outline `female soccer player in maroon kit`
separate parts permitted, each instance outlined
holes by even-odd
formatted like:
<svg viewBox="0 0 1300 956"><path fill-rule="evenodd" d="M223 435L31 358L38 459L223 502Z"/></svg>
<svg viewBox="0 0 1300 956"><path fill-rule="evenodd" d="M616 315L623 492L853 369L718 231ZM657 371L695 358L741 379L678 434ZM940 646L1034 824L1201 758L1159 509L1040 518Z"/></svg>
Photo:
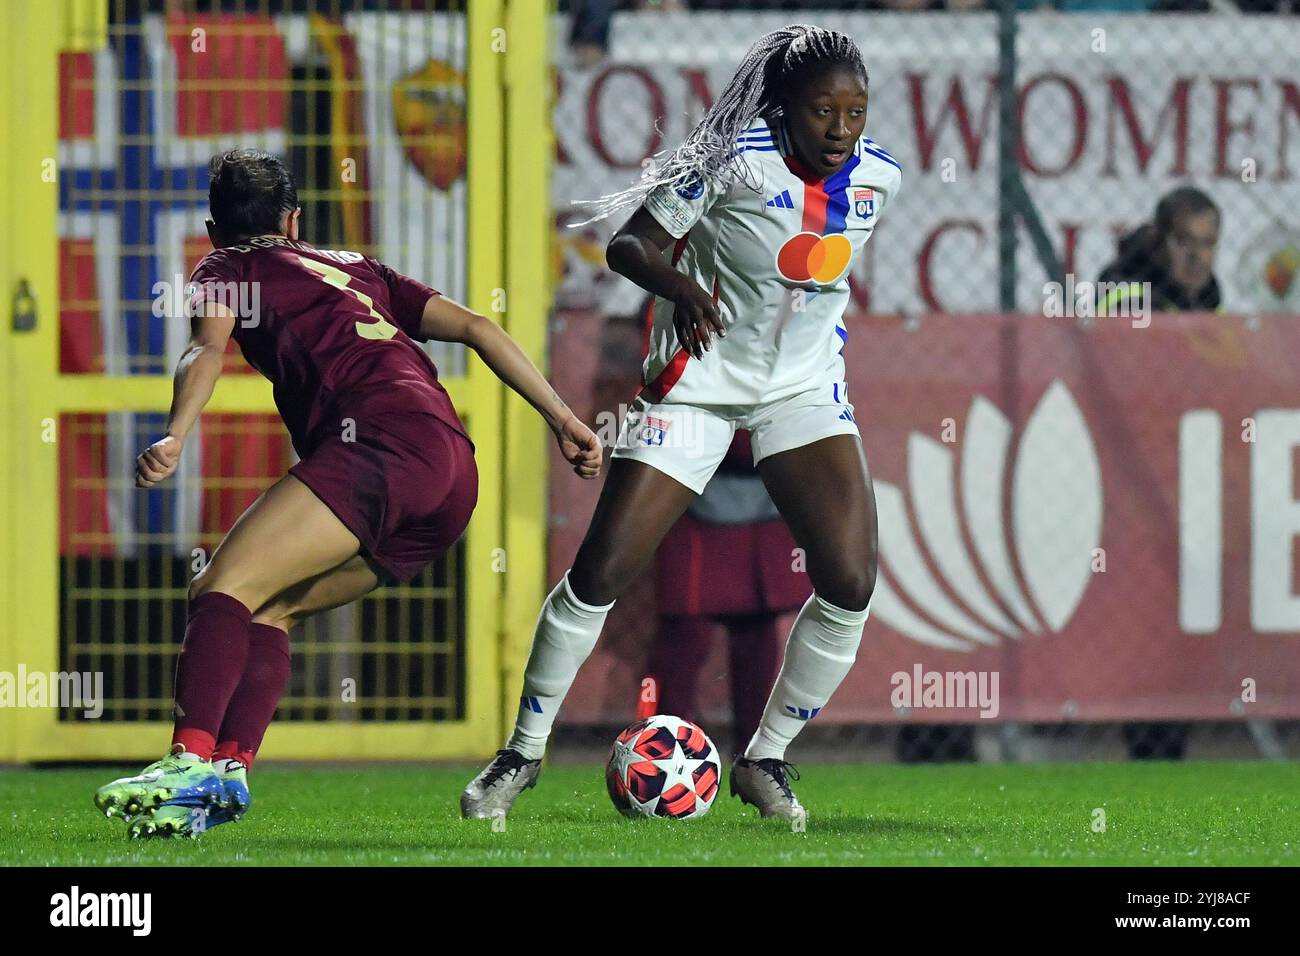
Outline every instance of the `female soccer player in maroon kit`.
<svg viewBox="0 0 1300 956"><path fill-rule="evenodd" d="M192 341L178 364L167 432L137 458L137 487L151 487L175 471L188 433L213 392L232 335L249 363L273 383L274 399L300 460L242 514L191 586L188 622L176 674L176 718L171 753L136 776L115 781L96 791L96 805L108 815L123 814L132 836L196 832L241 815L249 804L245 776L289 679L289 627L309 614L354 601L387 580L408 580L452 546L465 530L477 498L478 481L472 446L430 359L414 340L463 342L547 420L565 457L585 479L598 475L603 455L596 435L577 419L515 342L497 324L361 253L317 249L298 240L300 211L293 179L280 159L256 150L233 150L212 159L209 233L215 247L191 276ZM249 302L259 303L253 314L236 314Z"/></svg>

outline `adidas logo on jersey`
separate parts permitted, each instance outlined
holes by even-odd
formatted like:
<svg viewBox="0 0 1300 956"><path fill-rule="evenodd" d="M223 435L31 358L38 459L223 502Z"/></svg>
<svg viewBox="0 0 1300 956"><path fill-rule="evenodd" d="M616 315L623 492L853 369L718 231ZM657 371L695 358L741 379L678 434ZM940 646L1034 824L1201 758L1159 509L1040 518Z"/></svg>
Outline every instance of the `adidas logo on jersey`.
<svg viewBox="0 0 1300 956"><path fill-rule="evenodd" d="M793 202L788 189L780 194L767 201L765 205L771 207L793 209Z"/></svg>

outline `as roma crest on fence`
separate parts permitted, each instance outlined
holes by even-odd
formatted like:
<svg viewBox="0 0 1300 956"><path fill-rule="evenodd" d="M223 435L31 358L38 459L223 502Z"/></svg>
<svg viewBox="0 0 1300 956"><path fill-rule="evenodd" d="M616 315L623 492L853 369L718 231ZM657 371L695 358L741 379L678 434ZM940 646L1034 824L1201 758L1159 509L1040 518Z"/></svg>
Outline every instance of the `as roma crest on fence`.
<svg viewBox="0 0 1300 956"><path fill-rule="evenodd" d="M394 82L392 89L393 116L405 155L422 176L437 189L445 191L466 172L466 126L464 73L444 61L431 59L424 66Z"/></svg>

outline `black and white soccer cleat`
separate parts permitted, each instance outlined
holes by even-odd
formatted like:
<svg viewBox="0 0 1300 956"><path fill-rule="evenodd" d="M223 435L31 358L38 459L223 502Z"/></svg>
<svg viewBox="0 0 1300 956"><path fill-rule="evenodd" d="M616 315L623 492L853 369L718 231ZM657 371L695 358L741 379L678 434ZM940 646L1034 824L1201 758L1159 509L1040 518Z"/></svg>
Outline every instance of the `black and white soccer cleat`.
<svg viewBox="0 0 1300 956"><path fill-rule="evenodd" d="M461 808L463 817L467 819L488 819L507 816L521 792L534 786L540 774L540 760L528 760L515 750L502 748L481 773L470 782L461 794Z"/></svg>
<svg viewBox="0 0 1300 956"><path fill-rule="evenodd" d="M750 760L742 756L737 758L731 769L730 778L731 794L740 798L744 803L758 808L762 817L781 817L793 820L806 818L806 812L789 786L789 777L799 780L797 769L790 763L774 758Z"/></svg>

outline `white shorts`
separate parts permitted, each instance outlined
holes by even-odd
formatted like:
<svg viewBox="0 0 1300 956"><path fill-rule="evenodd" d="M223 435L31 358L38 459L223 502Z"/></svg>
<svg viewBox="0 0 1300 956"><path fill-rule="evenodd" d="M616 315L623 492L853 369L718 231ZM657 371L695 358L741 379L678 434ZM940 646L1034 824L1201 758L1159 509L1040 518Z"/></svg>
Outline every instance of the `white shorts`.
<svg viewBox="0 0 1300 956"><path fill-rule="evenodd" d="M646 463L673 478L700 495L729 449L737 428L750 431L753 457L756 464L766 457L839 434L860 434L853 416L853 406L847 402L827 403L827 389L817 388L769 403L747 406L705 406L676 403L653 403L639 396L627 412L610 457L632 459Z"/></svg>

